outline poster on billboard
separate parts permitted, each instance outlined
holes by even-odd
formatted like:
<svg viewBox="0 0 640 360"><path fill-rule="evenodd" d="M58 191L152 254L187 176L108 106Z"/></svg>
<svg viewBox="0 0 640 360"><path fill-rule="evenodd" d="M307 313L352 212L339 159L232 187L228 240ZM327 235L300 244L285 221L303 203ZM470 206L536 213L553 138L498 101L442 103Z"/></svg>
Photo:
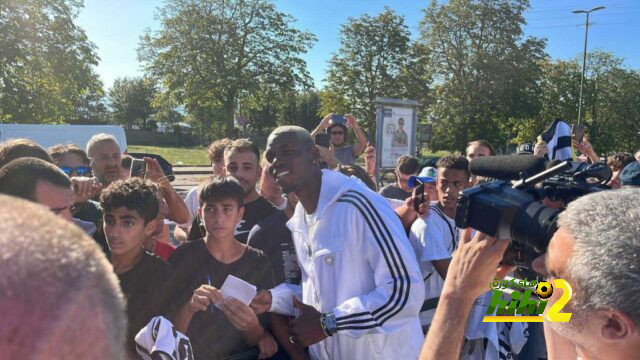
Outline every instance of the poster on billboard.
<svg viewBox="0 0 640 360"><path fill-rule="evenodd" d="M417 105L419 105L416 101L410 100L379 98L377 102L376 141L377 143L377 169L390 169L395 168L398 157L405 155L415 155L416 145Z"/></svg>

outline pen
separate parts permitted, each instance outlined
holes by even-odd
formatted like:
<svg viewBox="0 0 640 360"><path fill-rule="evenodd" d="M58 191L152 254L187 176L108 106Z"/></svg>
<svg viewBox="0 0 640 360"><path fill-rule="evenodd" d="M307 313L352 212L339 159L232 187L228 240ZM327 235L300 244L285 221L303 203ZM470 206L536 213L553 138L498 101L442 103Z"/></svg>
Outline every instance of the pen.
<svg viewBox="0 0 640 360"><path fill-rule="evenodd" d="M209 286L211 286L211 278L209 274L207 274L207 281ZM214 309L212 305L210 303L209 308L209 310L211 314L214 314Z"/></svg>

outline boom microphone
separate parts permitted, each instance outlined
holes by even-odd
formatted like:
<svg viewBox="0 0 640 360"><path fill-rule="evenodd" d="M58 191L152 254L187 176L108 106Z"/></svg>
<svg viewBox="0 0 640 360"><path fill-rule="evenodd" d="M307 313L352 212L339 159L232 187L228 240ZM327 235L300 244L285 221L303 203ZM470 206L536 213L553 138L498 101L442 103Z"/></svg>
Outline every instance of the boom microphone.
<svg viewBox="0 0 640 360"><path fill-rule="evenodd" d="M546 169L546 164L547 160L545 158L533 155L502 155L498 156L488 156L476 157L470 162L469 169L473 175L488 177L503 180L517 180L521 179L521 173L528 177L538 173Z"/></svg>

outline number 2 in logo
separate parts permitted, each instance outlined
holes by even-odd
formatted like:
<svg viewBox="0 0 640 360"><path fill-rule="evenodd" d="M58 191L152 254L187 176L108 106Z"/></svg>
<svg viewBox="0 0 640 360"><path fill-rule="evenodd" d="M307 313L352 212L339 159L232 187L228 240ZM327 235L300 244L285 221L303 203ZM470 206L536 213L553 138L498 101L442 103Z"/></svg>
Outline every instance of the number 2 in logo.
<svg viewBox="0 0 640 360"><path fill-rule="evenodd" d="M567 322L570 320L572 313L559 313L562 309L568 302L572 297L572 289L569 283L562 279L555 279L554 282L556 289L563 289L562 294L560 298L555 302L547 312L545 316L547 321L554 322Z"/></svg>

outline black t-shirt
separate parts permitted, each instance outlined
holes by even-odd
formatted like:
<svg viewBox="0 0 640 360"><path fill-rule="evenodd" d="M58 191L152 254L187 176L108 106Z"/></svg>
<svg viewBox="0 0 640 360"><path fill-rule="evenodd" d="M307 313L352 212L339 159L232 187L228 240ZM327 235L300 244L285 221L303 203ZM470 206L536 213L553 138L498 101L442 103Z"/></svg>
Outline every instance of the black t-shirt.
<svg viewBox="0 0 640 360"><path fill-rule="evenodd" d="M243 218L239 225L236 227L234 235L235 239L246 245L250 230L259 222L277 211L275 207L262 197L258 197L257 199L244 205L245 208ZM188 240L191 241L205 237L205 232L198 217L196 217L193 222L191 229L188 236Z"/></svg>
<svg viewBox="0 0 640 360"><path fill-rule="evenodd" d="M395 199L404 201L405 200L413 194L405 191L401 189L401 188L397 186L392 184L393 185L388 185L382 188L379 192L383 197L391 199Z"/></svg>
<svg viewBox="0 0 640 360"><path fill-rule="evenodd" d="M168 261L173 268L175 287L171 297L172 303L179 307L183 306L193 296L193 292L203 284L208 284L209 277L213 286L220 289L229 274L233 275L256 286L258 291L274 287L273 274L269 260L261 251L248 247L240 258L231 264L225 264L217 260L208 250L203 239L199 239L185 244L177 248ZM200 311L193 316L187 331L187 335L190 339L196 359L218 359L225 356L242 353L252 348L244 342L242 333L233 326L220 309L212 306L206 311ZM263 327L267 327L269 317L267 313L257 316Z"/></svg>
<svg viewBox="0 0 640 360"><path fill-rule="evenodd" d="M138 263L128 271L117 275L120 281L121 289L127 301L128 327L127 343L131 352L135 353L135 336L153 317L161 315L171 318L168 301L167 286L172 273L171 266L166 262L158 257L143 250L142 256Z"/></svg>
<svg viewBox="0 0 640 360"><path fill-rule="evenodd" d="M288 218L283 211L278 211L256 224L249 234L248 241L249 245L264 252L270 260L274 273L275 283L279 284L284 282L294 284L300 284L301 278L301 273L297 259L291 232L286 225Z"/></svg>

